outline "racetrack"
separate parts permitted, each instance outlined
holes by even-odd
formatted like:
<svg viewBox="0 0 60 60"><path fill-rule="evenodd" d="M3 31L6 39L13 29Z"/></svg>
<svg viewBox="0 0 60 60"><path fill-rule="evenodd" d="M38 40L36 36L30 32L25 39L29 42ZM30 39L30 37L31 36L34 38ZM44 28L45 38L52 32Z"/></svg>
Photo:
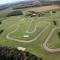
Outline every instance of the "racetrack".
<svg viewBox="0 0 60 60"><path fill-rule="evenodd" d="M44 21L48 23L48 24L37 36L32 39L28 41L17 39L16 39L12 37L10 37L11 34L17 31L20 25L21 24L18 24L16 29L13 31L7 34L6 37L7 39L17 41L18 42L29 43L36 41L38 37L40 37L42 33L44 33L49 26L51 25L50 22L46 21ZM28 31L28 33L29 33L29 32Z"/></svg>
<svg viewBox="0 0 60 60"><path fill-rule="evenodd" d="M20 24L24 23L24 19L22 20L23 22L18 24L16 29L7 34L6 37L9 41L10 40L16 41L22 43L20 42L25 43L30 43L36 41L48 28L51 24L51 23L47 21L43 21L48 23L48 24L37 36L32 39L28 41L17 39L16 39L12 37L10 37L11 34L17 31L20 26ZM60 48L53 49L49 48L47 44L48 44L48 42L50 39L52 35L55 30L60 28L60 27L55 27L55 29L54 27L48 36L43 44L44 49L49 52L53 52L51 53L55 52L59 52L60 50ZM26 33L30 33L30 34L36 31L37 23L34 30L30 32L28 30L31 24L31 23L30 23L26 32ZM32 22L34 20L30 21Z"/></svg>
<svg viewBox="0 0 60 60"><path fill-rule="evenodd" d="M30 29L31 31L31 25L33 24L34 20L32 20L29 25L27 30L25 30L27 31L25 32L30 34L35 32L37 27L37 23L36 26L34 28L34 30L33 28L31 32Z"/></svg>
<svg viewBox="0 0 60 60"><path fill-rule="evenodd" d="M50 39L52 35L55 30L60 28L60 27L55 27L55 29L54 27L48 36L43 44L44 49L50 52L59 52L60 50L60 48L53 49L48 47L48 44L47 46L49 39L50 41Z"/></svg>

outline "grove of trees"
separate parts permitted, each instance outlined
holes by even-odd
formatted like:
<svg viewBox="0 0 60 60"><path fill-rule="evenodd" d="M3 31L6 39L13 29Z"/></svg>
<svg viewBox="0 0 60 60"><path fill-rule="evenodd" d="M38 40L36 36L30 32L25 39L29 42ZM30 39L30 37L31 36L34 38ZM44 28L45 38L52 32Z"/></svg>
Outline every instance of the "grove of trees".
<svg viewBox="0 0 60 60"><path fill-rule="evenodd" d="M14 48L2 47L0 47L0 60L42 60L42 58L40 57L38 57L35 55L26 51L20 51L22 50L19 51L18 49Z"/></svg>
<svg viewBox="0 0 60 60"><path fill-rule="evenodd" d="M2 28L0 31L0 34L2 34L4 30ZM2 21L0 21L0 26L2 23Z"/></svg>
<svg viewBox="0 0 60 60"><path fill-rule="evenodd" d="M12 11L11 13L8 13L7 17L14 16L23 15L23 12L20 10L14 10L16 11Z"/></svg>

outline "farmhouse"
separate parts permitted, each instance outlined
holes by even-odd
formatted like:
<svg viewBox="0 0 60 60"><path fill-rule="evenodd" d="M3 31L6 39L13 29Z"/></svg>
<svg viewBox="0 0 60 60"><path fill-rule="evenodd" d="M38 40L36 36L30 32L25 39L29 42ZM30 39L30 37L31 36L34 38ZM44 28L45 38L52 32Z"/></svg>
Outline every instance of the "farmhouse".
<svg viewBox="0 0 60 60"><path fill-rule="evenodd" d="M54 11L60 10L60 7L57 5L52 5L48 6L45 6L41 7L31 8L30 11L37 13L41 13L45 12Z"/></svg>

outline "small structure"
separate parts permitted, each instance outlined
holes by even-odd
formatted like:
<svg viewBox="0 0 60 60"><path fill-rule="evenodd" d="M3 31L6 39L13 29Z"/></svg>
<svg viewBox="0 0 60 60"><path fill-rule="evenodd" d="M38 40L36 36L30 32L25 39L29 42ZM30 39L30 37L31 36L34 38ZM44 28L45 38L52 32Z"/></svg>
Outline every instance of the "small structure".
<svg viewBox="0 0 60 60"><path fill-rule="evenodd" d="M36 14L34 13L31 15L36 16Z"/></svg>
<svg viewBox="0 0 60 60"><path fill-rule="evenodd" d="M29 35L25 35L22 37L29 37Z"/></svg>
<svg viewBox="0 0 60 60"><path fill-rule="evenodd" d="M37 16L38 13L37 13L33 11L28 11L31 13L31 17L33 17Z"/></svg>
<svg viewBox="0 0 60 60"><path fill-rule="evenodd" d="M17 47L18 50L21 51L19 50L25 51L27 49L22 47Z"/></svg>

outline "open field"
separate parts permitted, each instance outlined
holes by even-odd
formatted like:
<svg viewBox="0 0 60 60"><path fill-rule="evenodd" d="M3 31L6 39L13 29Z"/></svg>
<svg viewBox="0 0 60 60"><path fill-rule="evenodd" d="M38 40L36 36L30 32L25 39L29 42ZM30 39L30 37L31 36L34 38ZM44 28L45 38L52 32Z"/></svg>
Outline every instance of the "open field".
<svg viewBox="0 0 60 60"><path fill-rule="evenodd" d="M38 7L30 9L31 11L40 12L40 13L43 12L41 13L45 12L52 11L60 9L60 7L56 5L52 5L48 6Z"/></svg>
<svg viewBox="0 0 60 60"><path fill-rule="evenodd" d="M57 13L52 13L52 16L50 13L46 13L44 16L40 17L25 17L25 15L21 16L7 17L8 18L3 17L0 19L2 22L1 26L0 24L0 29L4 29L4 31L1 35L0 33L0 45L2 46L15 47L19 47L20 46L26 48L27 50L28 51L38 56L40 56L44 59L42 60L60 60L60 52L53 53L49 52L48 51L44 49L43 44L44 43L46 39L49 35L53 28L58 27L58 25L55 26L53 22L53 21L57 21L60 20L60 11L55 12ZM56 29L58 30L55 30L51 36L51 37L48 42L48 47L51 48L60 48L60 40L56 32L58 32L56 31L60 32L60 29ZM23 10L25 12L28 10ZM26 36L28 37L23 37ZM9 10L8 8L7 10ZM4 11L3 13L5 13ZM7 14L7 11L6 12Z"/></svg>
<svg viewBox="0 0 60 60"><path fill-rule="evenodd" d="M56 29L53 33L48 43L48 46L52 48L60 48L60 37L58 36L58 32L60 32L60 28L58 29Z"/></svg>
<svg viewBox="0 0 60 60"><path fill-rule="evenodd" d="M18 29L13 32L12 32L9 34L10 36L16 38L17 39L24 40L28 40L26 41L30 40L34 40L33 39L37 37L35 36L38 36L40 32L44 29L45 29L45 28L48 24L48 22L46 21L36 22L35 25L37 24L36 31L32 33L30 33L28 32L30 31L26 32L27 28L28 30L27 26L28 28L31 20L29 22L29 18L28 20L24 21L23 22L20 26L18 24L19 28ZM25 38L24 35L28 35L30 37ZM31 23L33 24L35 23ZM23 28L24 26L24 30ZM44 24L44 25L43 26L43 24ZM33 26L34 25L32 25L32 26ZM30 29L31 29L31 28L30 27Z"/></svg>

